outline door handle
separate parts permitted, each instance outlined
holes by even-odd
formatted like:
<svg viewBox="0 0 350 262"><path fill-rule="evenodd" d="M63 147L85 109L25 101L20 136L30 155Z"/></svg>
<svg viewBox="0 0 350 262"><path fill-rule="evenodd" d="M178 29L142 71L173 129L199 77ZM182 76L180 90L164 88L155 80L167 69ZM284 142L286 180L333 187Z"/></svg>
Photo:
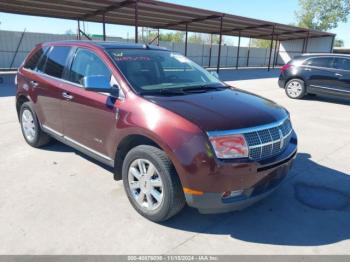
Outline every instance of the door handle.
<svg viewBox="0 0 350 262"><path fill-rule="evenodd" d="M30 80L30 85L34 88L35 88L39 85L38 82L32 80L31 82Z"/></svg>
<svg viewBox="0 0 350 262"><path fill-rule="evenodd" d="M313 71L309 68L305 68L305 71Z"/></svg>
<svg viewBox="0 0 350 262"><path fill-rule="evenodd" d="M338 73L335 73L335 76L340 77L344 76L343 75Z"/></svg>
<svg viewBox="0 0 350 262"><path fill-rule="evenodd" d="M62 98L63 97L68 100L71 100L75 97L71 95L67 92L63 92L62 94Z"/></svg>

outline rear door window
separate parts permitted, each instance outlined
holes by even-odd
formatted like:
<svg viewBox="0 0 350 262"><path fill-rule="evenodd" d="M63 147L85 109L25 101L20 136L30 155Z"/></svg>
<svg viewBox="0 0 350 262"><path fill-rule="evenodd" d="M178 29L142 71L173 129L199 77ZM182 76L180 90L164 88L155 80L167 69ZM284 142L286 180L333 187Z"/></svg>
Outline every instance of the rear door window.
<svg viewBox="0 0 350 262"><path fill-rule="evenodd" d="M312 66L316 67L331 68L333 67L334 58L330 57L320 57L316 58L312 58L305 61L304 65Z"/></svg>
<svg viewBox="0 0 350 262"><path fill-rule="evenodd" d="M27 62L25 63L24 68L32 70L36 70L35 69L40 59L44 53L44 49L42 48L40 48L32 55L31 56Z"/></svg>
<svg viewBox="0 0 350 262"><path fill-rule="evenodd" d="M72 47L60 46L54 46L49 53L46 62L44 70L44 73L54 77L61 78L64 71L71 48Z"/></svg>
<svg viewBox="0 0 350 262"><path fill-rule="evenodd" d="M47 57L50 47L45 47L44 53L40 59L36 67L36 71L42 73L44 72L44 67L47 60Z"/></svg>
<svg viewBox="0 0 350 262"><path fill-rule="evenodd" d="M69 79L70 81L78 84L82 84L82 79L87 76L105 76L109 78L111 77L111 73L109 69L105 64L96 54L89 50L85 49L78 49L74 59L71 67Z"/></svg>
<svg viewBox="0 0 350 262"><path fill-rule="evenodd" d="M350 71L350 59L344 58L335 58L335 60L334 64L336 69L345 70L346 70Z"/></svg>

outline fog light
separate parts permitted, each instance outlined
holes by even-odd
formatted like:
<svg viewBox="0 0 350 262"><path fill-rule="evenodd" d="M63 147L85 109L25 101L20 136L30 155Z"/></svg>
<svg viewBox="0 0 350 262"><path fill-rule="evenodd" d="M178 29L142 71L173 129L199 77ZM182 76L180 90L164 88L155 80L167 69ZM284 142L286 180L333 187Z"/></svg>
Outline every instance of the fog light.
<svg viewBox="0 0 350 262"><path fill-rule="evenodd" d="M235 191L226 191L222 194L222 198L226 198L235 197L239 196L243 194L244 190L237 190Z"/></svg>

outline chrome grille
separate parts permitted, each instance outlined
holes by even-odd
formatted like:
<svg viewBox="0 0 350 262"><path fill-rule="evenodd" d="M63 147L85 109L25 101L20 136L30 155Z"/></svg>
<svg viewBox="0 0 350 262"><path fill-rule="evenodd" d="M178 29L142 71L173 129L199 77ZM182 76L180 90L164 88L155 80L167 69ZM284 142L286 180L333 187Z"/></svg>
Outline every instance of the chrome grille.
<svg viewBox="0 0 350 262"><path fill-rule="evenodd" d="M249 158L256 160L260 160L266 158L271 157L278 154L283 151L288 144L292 133L292 128L290 120L286 119L285 121L277 126L258 130L250 132L244 133L249 149Z"/></svg>

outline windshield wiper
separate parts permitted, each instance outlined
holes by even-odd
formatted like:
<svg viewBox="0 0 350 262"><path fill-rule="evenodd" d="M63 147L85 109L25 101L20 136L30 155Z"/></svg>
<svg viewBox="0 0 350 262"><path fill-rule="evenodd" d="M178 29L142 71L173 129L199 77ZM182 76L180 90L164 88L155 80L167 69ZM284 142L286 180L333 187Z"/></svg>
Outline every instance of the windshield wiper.
<svg viewBox="0 0 350 262"><path fill-rule="evenodd" d="M166 88L162 89L146 91L143 91L139 94L144 95L162 95L167 96L180 95L184 95L185 93L182 88Z"/></svg>
<svg viewBox="0 0 350 262"><path fill-rule="evenodd" d="M183 95L191 93L203 93L213 91L217 91L221 90L226 89L229 87L227 86L207 85L195 85L197 86L192 86L180 88L166 88L154 90L148 90L140 92L141 95L155 95L170 96Z"/></svg>
<svg viewBox="0 0 350 262"><path fill-rule="evenodd" d="M207 85L197 85L199 86L194 86L183 88L183 91L186 92L192 92L197 93L212 91L219 91L227 88L227 86L208 85Z"/></svg>

